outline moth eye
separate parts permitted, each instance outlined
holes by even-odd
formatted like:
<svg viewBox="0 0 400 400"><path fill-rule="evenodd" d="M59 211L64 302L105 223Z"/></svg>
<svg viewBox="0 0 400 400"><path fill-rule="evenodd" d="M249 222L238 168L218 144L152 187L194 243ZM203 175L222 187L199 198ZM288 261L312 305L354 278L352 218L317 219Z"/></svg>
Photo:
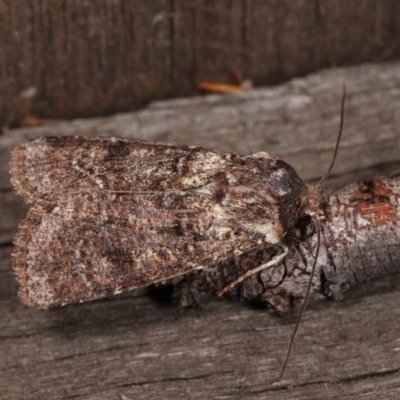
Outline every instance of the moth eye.
<svg viewBox="0 0 400 400"><path fill-rule="evenodd" d="M302 236L307 234L308 229L311 225L312 228L314 225L313 223L312 225L312 219L310 215L302 215L298 220L295 225L295 229L299 231Z"/></svg>

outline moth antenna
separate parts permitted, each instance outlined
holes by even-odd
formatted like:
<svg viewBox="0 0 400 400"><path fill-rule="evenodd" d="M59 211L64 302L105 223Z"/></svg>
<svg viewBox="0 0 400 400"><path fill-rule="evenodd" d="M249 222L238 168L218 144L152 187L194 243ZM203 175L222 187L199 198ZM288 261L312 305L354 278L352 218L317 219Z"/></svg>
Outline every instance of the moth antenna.
<svg viewBox="0 0 400 400"><path fill-rule="evenodd" d="M314 225L317 231L317 247L313 263L312 268L305 299L301 309L301 311L297 320L295 328L292 334L289 346L287 352L286 356L285 361L278 379L279 382L281 380L288 365L291 353L294 343L296 335L309 300L311 292L313 278L315 273L318 258L319 254L321 237L321 231L320 222L317 220L313 220Z"/></svg>
<svg viewBox="0 0 400 400"><path fill-rule="evenodd" d="M345 105L346 89L346 85L344 81L343 83L343 89L341 103L341 111L340 122L339 131L333 156L331 163L327 171L316 186L320 186L328 177L334 165L338 151L339 146L341 139L344 123L344 109Z"/></svg>
<svg viewBox="0 0 400 400"><path fill-rule="evenodd" d="M279 376L278 380L281 380L287 367L298 329L307 306L310 297L313 279L315 272L320 248L321 236L321 226L319 220L313 220L314 225L317 231L317 247L315 257L313 262L312 269L308 286L305 299L303 304L294 330L291 338L286 357L283 367ZM336 143L334 152L331 163L327 171L316 186L319 187L328 177L334 165L338 151L339 146L341 139L344 123L344 112L346 92L346 85L343 81L343 89L341 103L341 109L339 131Z"/></svg>

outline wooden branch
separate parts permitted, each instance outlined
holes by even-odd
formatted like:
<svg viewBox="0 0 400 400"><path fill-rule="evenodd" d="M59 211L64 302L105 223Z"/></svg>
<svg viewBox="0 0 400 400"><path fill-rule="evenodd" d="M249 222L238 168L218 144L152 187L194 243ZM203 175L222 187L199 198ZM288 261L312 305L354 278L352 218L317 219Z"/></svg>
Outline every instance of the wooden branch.
<svg viewBox="0 0 400 400"><path fill-rule="evenodd" d="M41 127L11 131L0 138L0 208L2 212L0 227L2 242L0 249L0 318L2 325L0 336L0 397L20 399L52 398L106 399L213 398L220 396L251 399L262 398L286 399L311 397L333 399L344 393L355 398L373 392L375 398L389 398L399 391L397 344L399 327L398 304L400 285L394 276L350 292L343 302L320 302L306 313L285 380L278 384L270 383L277 377L284 358L294 321L275 318L261 309L235 302L213 300L207 308L183 310L151 297L131 293L96 302L44 312L28 310L19 303L10 264L11 238L24 208L12 194L7 171L9 154L12 147L29 137L44 135L114 135L201 145L242 152L266 150L281 156L293 166L304 179L314 179L323 173L329 163L338 129L341 85L344 78L348 88L344 136L331 185L336 186L359 177L366 178L381 171L390 172L399 168L399 138L400 64L385 64L326 71L271 89L256 90L236 96L216 96L158 103L136 113L98 119L48 123Z"/></svg>

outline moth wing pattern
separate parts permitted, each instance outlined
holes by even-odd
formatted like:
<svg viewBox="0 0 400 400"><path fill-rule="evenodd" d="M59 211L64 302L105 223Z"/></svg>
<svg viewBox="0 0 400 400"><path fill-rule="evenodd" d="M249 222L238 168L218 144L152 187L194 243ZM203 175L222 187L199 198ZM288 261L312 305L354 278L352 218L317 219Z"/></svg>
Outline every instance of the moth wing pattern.
<svg viewBox="0 0 400 400"><path fill-rule="evenodd" d="M250 234L239 228L215 227L215 216L205 211L189 209L191 199L180 196L174 199L174 193L167 196L124 194L98 192L79 196L62 197L56 205L47 210L38 203L30 210L27 221L20 228L20 232L15 241L17 250L14 255L16 274L21 286L20 296L25 303L41 309L98 298L154 283L189 272L231 257L236 252L242 252L263 244L261 235ZM187 209L173 210L163 207L163 203L169 203L174 200L179 202Z"/></svg>
<svg viewBox="0 0 400 400"><path fill-rule="evenodd" d="M210 266L255 248L266 247L279 243L299 216L301 203L306 187L291 167L282 161L265 153L244 156L195 147L187 147L133 140L115 139L61 138L41 138L26 142L13 151L11 163L12 183L27 202L34 202L26 220L21 223L15 242L14 267L20 286L20 296L23 302L33 307L46 308L89 300L169 279L194 270Z"/></svg>
<svg viewBox="0 0 400 400"><path fill-rule="evenodd" d="M11 163L12 181L18 193L28 202L33 202L44 197L53 198L67 191L98 190L121 191L164 191L178 189L189 189L204 186L216 171L234 164L241 155L196 147L157 143L148 141L108 138L57 137L42 137L25 142L13 151Z"/></svg>

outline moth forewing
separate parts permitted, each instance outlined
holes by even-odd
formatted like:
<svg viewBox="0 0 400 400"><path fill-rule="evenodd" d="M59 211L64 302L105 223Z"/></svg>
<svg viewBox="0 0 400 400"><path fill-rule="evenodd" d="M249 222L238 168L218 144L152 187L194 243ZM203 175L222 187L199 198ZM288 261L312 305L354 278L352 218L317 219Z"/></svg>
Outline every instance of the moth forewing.
<svg viewBox="0 0 400 400"><path fill-rule="evenodd" d="M211 266L258 247L262 248L281 243L282 250L275 262L281 260L292 231L304 211L304 202L308 197L309 189L290 166L281 160L266 153L259 153L248 156L193 147L178 146L142 141L107 138L94 139L62 137L58 138L42 138L26 142L14 150L11 162L12 181L17 191L26 201L36 203L21 226L15 242L14 266L20 285L21 299L30 306L45 308L93 299L162 281L199 269Z"/></svg>
<svg viewBox="0 0 400 400"><path fill-rule="evenodd" d="M255 248L280 243L293 227L301 211L301 200L307 191L306 187L291 167L277 158L263 152L247 156L192 147L177 146L143 141L116 139L63 138L40 138L26 142L14 150L11 163L11 177L17 191L27 201L36 203L21 226L15 242L14 266L20 285L21 299L28 305L44 308L89 300L164 280L215 264Z"/></svg>

